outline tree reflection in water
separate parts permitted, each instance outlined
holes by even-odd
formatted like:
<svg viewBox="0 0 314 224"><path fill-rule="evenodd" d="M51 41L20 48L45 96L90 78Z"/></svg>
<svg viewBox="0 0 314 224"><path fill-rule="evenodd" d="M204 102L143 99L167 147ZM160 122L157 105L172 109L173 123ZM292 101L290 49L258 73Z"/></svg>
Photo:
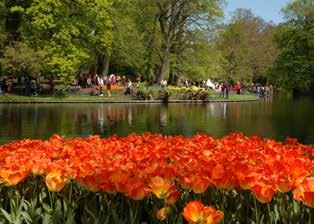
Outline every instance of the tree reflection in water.
<svg viewBox="0 0 314 224"><path fill-rule="evenodd" d="M69 137L85 136L97 134L103 136L109 136L115 134L124 136L134 132L139 133L150 132L174 135L179 134L189 136L199 132L204 132L217 137L225 135L231 132L243 132L247 135L259 135L283 141L287 136L296 137L305 143L314 144L314 126L313 122L314 106L312 98L300 98L296 100L289 98L283 98L273 99L269 98L264 101L251 103L231 103L187 104L171 104L167 105L151 104L0 104L0 145L16 139L31 138L48 139L52 134L57 133Z"/></svg>

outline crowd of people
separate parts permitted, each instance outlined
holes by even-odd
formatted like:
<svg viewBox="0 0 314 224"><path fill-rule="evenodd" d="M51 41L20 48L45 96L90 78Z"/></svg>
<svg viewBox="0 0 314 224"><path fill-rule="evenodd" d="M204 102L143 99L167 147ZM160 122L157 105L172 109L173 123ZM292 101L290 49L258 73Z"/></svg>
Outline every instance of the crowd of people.
<svg viewBox="0 0 314 224"><path fill-rule="evenodd" d="M209 79L206 81L204 80L201 87L208 88L206 89L210 88L214 90L219 93L220 97L224 97L228 98L231 91L236 94L239 95L246 92L256 94L260 97L267 97L272 95L274 91L274 87L271 85L262 85L258 83L254 83L251 85L246 85L242 84L239 82L234 83L226 82L214 83ZM188 81L185 82L188 83Z"/></svg>
<svg viewBox="0 0 314 224"><path fill-rule="evenodd" d="M230 89L231 89L238 95L239 95L243 92L249 92L257 95L262 98L263 97L267 97L272 95L274 90L273 86L271 85L266 85L264 86L260 84L255 84L253 83L251 87L248 87L243 85L239 82L233 85L229 85L228 83L224 82L223 82L219 84L216 89L220 92L220 97L224 97L228 98L229 96Z"/></svg>
<svg viewBox="0 0 314 224"><path fill-rule="evenodd" d="M77 91L89 91L93 95L97 95L104 96L103 90L107 90L108 96L111 96L111 92L112 88L118 86L118 89L122 89L125 95L131 95L133 86L132 81L125 76L118 76L111 74L107 76L103 76L88 74L81 74L77 75L72 84L72 89L76 87ZM42 80L40 81L36 78L29 76L20 76L18 77L6 77L0 80L0 94L9 93L13 93L31 95L35 96L44 94L52 92L49 91L51 84L49 80ZM136 84L140 82L140 76L137 76L135 80ZM58 80L53 80L52 86L55 87ZM45 88L48 88L48 90L44 91Z"/></svg>
<svg viewBox="0 0 314 224"><path fill-rule="evenodd" d="M183 80L183 82L181 82L181 86L189 87L192 86L196 86L201 87L207 89L212 89L219 93L219 96L223 98L228 98L230 92L234 93L238 95L248 92L253 94L257 94L261 98L270 96L272 95L274 91L274 87L271 85L262 85L258 83L254 83L251 85L245 85L240 83L239 81L235 83L231 82L221 82L215 83L210 79L206 79L208 80L197 81L197 82L189 80ZM160 84L159 82L161 88L164 88L168 86L167 80L161 80Z"/></svg>
<svg viewBox="0 0 314 224"><path fill-rule="evenodd" d="M268 85L264 86L259 84L252 84L250 91L251 92L255 94L257 94L261 97L267 97L272 95L274 91L274 87L272 85Z"/></svg>
<svg viewBox="0 0 314 224"><path fill-rule="evenodd" d="M103 96L105 95L103 91L106 90L109 97L112 96L111 92L112 88L122 90L125 95L131 95L132 93L134 82L136 87L140 85L141 79L140 75L136 75L133 84L131 80L124 75L119 75L111 74L107 76L103 76L95 74L86 74L81 74L77 75L72 85L79 87L79 89L90 91L91 95L96 95ZM244 92L248 92L259 95L261 97L267 97L273 94L274 89L272 85L266 85L264 86L260 84L244 85L239 82L234 83L226 82L214 83L209 79L198 82L193 82L188 80L184 80L183 85L187 87L196 85L205 88L209 89L209 88L219 92L219 96L223 98L228 98L230 92L238 94L242 94ZM22 76L17 79L16 81L8 79L5 79L0 82L0 94L7 92L12 92L18 83L27 86L30 91L30 94L35 95L40 95L39 85L36 79ZM166 88L168 85L167 79L164 79L159 83L161 88Z"/></svg>
<svg viewBox="0 0 314 224"><path fill-rule="evenodd" d="M109 97L113 96L111 94L112 86L117 86L121 87L125 90L123 91L125 95L131 95L133 86L131 79L128 79L125 75L119 76L120 75L111 74L107 76L100 76L96 74L95 75L87 74L81 74L76 77L76 78L74 82L74 85L81 87L83 89L91 89L91 94L94 95L98 95L103 96L103 90L107 90L107 93ZM140 82L139 77L138 75L135 82Z"/></svg>
<svg viewBox="0 0 314 224"><path fill-rule="evenodd" d="M29 94L34 95L39 95L41 91L41 90L38 85L38 81L36 77L26 76L21 76L17 78L11 77L6 77L1 80L0 81L0 94L7 93L13 93L17 92L17 88L21 86L25 87L22 89L20 88L18 92L21 93Z"/></svg>

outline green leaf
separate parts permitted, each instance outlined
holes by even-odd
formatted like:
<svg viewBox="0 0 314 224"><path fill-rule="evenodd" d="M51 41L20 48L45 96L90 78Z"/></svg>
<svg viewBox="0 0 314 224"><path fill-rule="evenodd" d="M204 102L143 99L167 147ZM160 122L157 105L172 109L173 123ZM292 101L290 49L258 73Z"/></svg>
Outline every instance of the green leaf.
<svg viewBox="0 0 314 224"><path fill-rule="evenodd" d="M35 211L36 214L38 215L42 214L42 208L37 208Z"/></svg>
<svg viewBox="0 0 314 224"><path fill-rule="evenodd" d="M54 210L51 208L50 207L48 204L44 203L42 203L43 209L44 207L45 212L50 213Z"/></svg>
<svg viewBox="0 0 314 224"><path fill-rule="evenodd" d="M15 13L22 13L26 10L22 7L20 6L14 6L10 8L10 12Z"/></svg>
<svg viewBox="0 0 314 224"><path fill-rule="evenodd" d="M9 222L12 223L12 219L13 220L10 214L5 211L4 209L0 208L0 209L2 213Z"/></svg>
<svg viewBox="0 0 314 224"><path fill-rule="evenodd" d="M30 216L27 212L21 212L21 214L24 220L27 224L32 224L33 222L32 218Z"/></svg>
<svg viewBox="0 0 314 224"><path fill-rule="evenodd" d="M53 224L52 220L52 216L49 214L44 214L43 220L43 224Z"/></svg>

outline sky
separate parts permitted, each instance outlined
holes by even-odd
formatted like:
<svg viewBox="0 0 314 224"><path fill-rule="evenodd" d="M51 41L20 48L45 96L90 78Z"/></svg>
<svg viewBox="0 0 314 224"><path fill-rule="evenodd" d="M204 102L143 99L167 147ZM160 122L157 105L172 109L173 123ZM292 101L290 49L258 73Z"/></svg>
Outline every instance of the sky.
<svg viewBox="0 0 314 224"><path fill-rule="evenodd" d="M238 8L248 8L252 9L253 13L258 16L262 17L265 21L269 22L272 21L277 24L281 22L283 22L283 17L280 12L282 8L286 6L292 0L227 0L227 5L224 11L226 16L227 20L230 18L231 12Z"/></svg>

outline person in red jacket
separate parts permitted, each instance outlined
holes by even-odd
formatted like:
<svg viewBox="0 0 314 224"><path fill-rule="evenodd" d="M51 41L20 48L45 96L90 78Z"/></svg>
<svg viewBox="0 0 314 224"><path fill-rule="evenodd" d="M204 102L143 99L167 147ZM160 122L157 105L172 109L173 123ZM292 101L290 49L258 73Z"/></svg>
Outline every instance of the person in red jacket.
<svg viewBox="0 0 314 224"><path fill-rule="evenodd" d="M241 89L241 85L240 82L237 82L235 86L237 93L238 94L240 94Z"/></svg>

